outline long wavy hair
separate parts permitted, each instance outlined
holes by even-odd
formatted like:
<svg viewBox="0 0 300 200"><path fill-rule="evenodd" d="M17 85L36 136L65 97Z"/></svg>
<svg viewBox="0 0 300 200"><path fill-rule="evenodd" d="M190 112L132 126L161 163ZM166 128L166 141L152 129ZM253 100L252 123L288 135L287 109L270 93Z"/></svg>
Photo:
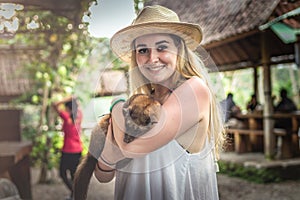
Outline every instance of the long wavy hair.
<svg viewBox="0 0 300 200"><path fill-rule="evenodd" d="M219 154L223 147L225 139L225 133L224 126L221 109L210 81L207 70L203 62L197 54L189 49L181 38L175 35L170 34L178 50L176 69L176 72L172 76L174 87L170 89L175 89L179 86L186 80L193 76L197 76L204 80L208 87L210 91L211 96L210 109L210 115L208 131L208 135L213 136L215 143L215 151L218 159L219 158ZM152 89L151 84L143 75L140 71L137 64L136 59L136 53L133 49L131 57L131 64L129 72L129 81L130 89L133 94L138 93L151 94ZM136 41L133 41L132 46L134 47Z"/></svg>

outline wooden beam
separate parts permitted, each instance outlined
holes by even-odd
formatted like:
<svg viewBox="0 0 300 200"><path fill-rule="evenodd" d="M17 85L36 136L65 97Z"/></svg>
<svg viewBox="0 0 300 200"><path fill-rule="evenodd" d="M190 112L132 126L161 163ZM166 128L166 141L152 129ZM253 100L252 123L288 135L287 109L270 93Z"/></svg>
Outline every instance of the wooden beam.
<svg viewBox="0 0 300 200"><path fill-rule="evenodd" d="M251 61L242 61L244 62L239 62L228 64L221 64L221 65L216 62L215 62L218 67L219 71L230 71L244 69L254 67L262 66L263 65L261 61L257 62ZM292 56L287 56L282 59L268 62L268 65L273 66L275 66L279 64L289 63L293 63L294 61L294 57ZM211 54L211 56L214 60L213 54ZM210 66L208 64L206 67L210 68ZM216 61L215 59L214 61ZM300 70L299 71L300 73Z"/></svg>
<svg viewBox="0 0 300 200"><path fill-rule="evenodd" d="M241 58L240 58L238 50L235 49L234 46L230 45L229 47L229 45L225 45L224 48L222 48L224 54L227 54L226 58L227 57L228 57L231 63L232 62L237 62L241 60Z"/></svg>
<svg viewBox="0 0 300 200"><path fill-rule="evenodd" d="M259 64L248 61L244 61L246 62L240 62L226 65L222 65L218 66L219 71L230 71L242 69L246 69L246 68L258 66L258 65Z"/></svg>
<svg viewBox="0 0 300 200"><path fill-rule="evenodd" d="M232 63L229 56L228 52L223 51L223 49L221 48L216 48L215 51L222 61L222 63Z"/></svg>
<svg viewBox="0 0 300 200"><path fill-rule="evenodd" d="M245 51L245 47L239 42L233 42L231 46L234 46L232 47L236 50L235 51L239 50L238 51L237 53L240 55L240 60L249 60L249 56L250 57L247 51Z"/></svg>

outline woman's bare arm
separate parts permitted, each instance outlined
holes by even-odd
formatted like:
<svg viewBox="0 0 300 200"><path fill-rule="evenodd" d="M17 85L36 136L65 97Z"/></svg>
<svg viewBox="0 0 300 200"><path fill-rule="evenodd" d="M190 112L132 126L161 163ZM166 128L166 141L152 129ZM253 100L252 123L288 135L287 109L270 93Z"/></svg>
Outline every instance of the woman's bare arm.
<svg viewBox="0 0 300 200"><path fill-rule="evenodd" d="M180 136L197 123L202 121L203 119L207 120L209 115L210 99L210 92L203 80L197 77L192 77L174 91L162 106L162 115L157 125L146 134L143 136L136 139L129 144L123 142L124 132L124 119L122 114L122 104L117 104L113 110L112 115L113 130L116 141L123 153L127 157L137 157L153 151L163 146L175 138Z"/></svg>
<svg viewBox="0 0 300 200"><path fill-rule="evenodd" d="M66 97L59 101L55 102L52 103L52 105L56 112L59 113L59 109L60 111L59 107L60 105L72 100L73 97L71 96L67 96L69 97Z"/></svg>
<svg viewBox="0 0 300 200"><path fill-rule="evenodd" d="M102 183L106 183L111 181L114 178L115 174L115 169L111 168L104 164L100 161L98 161L95 167L94 174L98 181Z"/></svg>

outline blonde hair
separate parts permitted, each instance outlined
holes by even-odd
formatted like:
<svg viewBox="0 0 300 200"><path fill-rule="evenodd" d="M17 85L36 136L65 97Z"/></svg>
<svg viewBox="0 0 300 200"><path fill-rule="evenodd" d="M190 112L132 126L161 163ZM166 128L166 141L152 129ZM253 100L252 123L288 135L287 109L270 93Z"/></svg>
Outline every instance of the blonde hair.
<svg viewBox="0 0 300 200"><path fill-rule="evenodd" d="M219 157L219 152L222 150L225 139L225 135L224 126L221 113L221 109L217 101L216 96L213 90L208 73L205 68L204 64L198 55L187 47L184 41L179 37L175 35L168 34L173 38L174 42L178 49L176 72L172 77L174 85L174 88L170 89L175 89L185 81L193 76L197 76L204 80L208 87L210 91L211 96L210 111L210 115L208 131L210 137L212 132L215 143L215 151L218 159ZM132 93L138 93L151 94L151 83L145 78L137 67L135 51L133 49L131 57L131 62L129 79L129 83L130 87Z"/></svg>

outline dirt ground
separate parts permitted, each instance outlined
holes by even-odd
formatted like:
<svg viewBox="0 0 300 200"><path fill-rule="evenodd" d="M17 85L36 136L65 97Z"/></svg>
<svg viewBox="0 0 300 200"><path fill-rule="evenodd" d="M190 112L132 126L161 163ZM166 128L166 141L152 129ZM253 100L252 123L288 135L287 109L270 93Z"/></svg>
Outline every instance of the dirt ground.
<svg viewBox="0 0 300 200"><path fill-rule="evenodd" d="M300 199L300 181L286 181L281 183L263 184L257 184L253 183L237 178L229 177L225 175L218 174L218 180L219 192L220 200L233 200L237 199L250 200L296 200ZM58 176L56 171L51 172L51 176L53 179L53 183L49 184L37 184L38 176L38 170L32 168L32 184L33 200L51 200L55 199L60 200L64 200L68 196L68 192L66 188L62 183ZM113 199L114 182L104 184L97 182L94 177L91 181L91 183L88 196L88 200L108 200Z"/></svg>

